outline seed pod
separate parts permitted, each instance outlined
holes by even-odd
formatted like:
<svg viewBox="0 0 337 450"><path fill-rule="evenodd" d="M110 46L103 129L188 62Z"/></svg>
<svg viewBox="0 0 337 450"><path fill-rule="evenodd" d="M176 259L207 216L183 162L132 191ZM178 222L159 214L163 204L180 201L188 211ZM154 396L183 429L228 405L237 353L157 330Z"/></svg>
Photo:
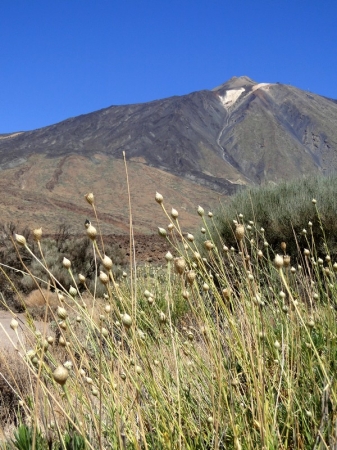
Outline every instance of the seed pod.
<svg viewBox="0 0 337 450"><path fill-rule="evenodd" d="M202 217L203 215L204 217L204 210L199 204L197 211L198 215Z"/></svg>
<svg viewBox="0 0 337 450"><path fill-rule="evenodd" d="M165 313L161 311L159 315L159 319L161 323L165 323L166 321L166 317Z"/></svg>
<svg viewBox="0 0 337 450"><path fill-rule="evenodd" d="M106 313L109 313L111 310L111 306L110 305L106 305L105 308L104 307Z"/></svg>
<svg viewBox="0 0 337 450"><path fill-rule="evenodd" d="M195 241L194 240L194 236L192 234L188 233L187 236L187 240L191 242Z"/></svg>
<svg viewBox="0 0 337 450"><path fill-rule="evenodd" d="M171 217L176 220L178 218L178 214L179 215L177 210L173 208L172 207L171 213Z"/></svg>
<svg viewBox="0 0 337 450"><path fill-rule="evenodd" d="M71 370L73 368L73 364L72 361L68 360L69 361L65 361L63 364L63 365L67 370Z"/></svg>
<svg viewBox="0 0 337 450"><path fill-rule="evenodd" d="M155 197L155 201L160 204L163 202L163 197L160 193L156 192Z"/></svg>
<svg viewBox="0 0 337 450"><path fill-rule="evenodd" d="M172 256L171 252L168 251L165 256L165 260L166 258L167 262L172 261L173 257L173 254Z"/></svg>
<svg viewBox="0 0 337 450"><path fill-rule="evenodd" d="M203 289L206 293L209 289L209 285L206 283L204 283L203 285Z"/></svg>
<svg viewBox="0 0 337 450"><path fill-rule="evenodd" d="M235 235L237 240L240 241L242 240L244 236L244 232L245 230L243 225L242 224L238 224L236 227L235 231Z"/></svg>
<svg viewBox="0 0 337 450"><path fill-rule="evenodd" d="M283 252L284 251L285 253L286 249L287 246L285 242L281 242L280 246Z"/></svg>
<svg viewBox="0 0 337 450"><path fill-rule="evenodd" d="M205 241L204 244L205 248L209 251L213 249L214 247L213 243L209 240Z"/></svg>
<svg viewBox="0 0 337 450"><path fill-rule="evenodd" d="M310 319L307 324L309 328L313 328L315 325L315 323L313 319Z"/></svg>
<svg viewBox="0 0 337 450"><path fill-rule="evenodd" d="M63 365L59 365L54 371L53 373L53 377L56 382L62 386L65 384L69 376L69 371Z"/></svg>
<svg viewBox="0 0 337 450"><path fill-rule="evenodd" d="M110 270L113 266L113 263L111 258L106 255L104 255L104 257L102 261L102 263L104 267L106 270Z"/></svg>
<svg viewBox="0 0 337 450"><path fill-rule="evenodd" d="M186 290L185 289L182 293L183 298L187 300L188 299L190 295L188 291Z"/></svg>
<svg viewBox="0 0 337 450"><path fill-rule="evenodd" d="M284 260L282 256L278 254L275 256L274 263L275 267L278 269L282 268L284 264Z"/></svg>
<svg viewBox="0 0 337 450"><path fill-rule="evenodd" d="M177 274L183 274L185 269L186 263L184 258L182 257L176 257L174 260L174 267Z"/></svg>
<svg viewBox="0 0 337 450"><path fill-rule="evenodd" d="M303 252L305 256L309 256L310 255L310 251L308 249L304 249L304 252Z"/></svg>
<svg viewBox="0 0 337 450"><path fill-rule="evenodd" d="M50 336L48 336L47 341L51 346L54 342L54 337Z"/></svg>
<svg viewBox="0 0 337 450"><path fill-rule="evenodd" d="M86 280L85 278L86 277L81 274L79 274L78 277L79 277L79 281L84 284Z"/></svg>
<svg viewBox="0 0 337 450"><path fill-rule="evenodd" d="M72 286L70 286L69 290L69 294L73 297L75 297L77 294L77 289Z"/></svg>
<svg viewBox="0 0 337 450"><path fill-rule="evenodd" d="M101 330L101 332L102 336L103 336L107 338L109 335L109 333L107 329L103 327Z"/></svg>
<svg viewBox="0 0 337 450"><path fill-rule="evenodd" d="M205 234L206 232L206 230L203 226L200 231L201 231L201 233Z"/></svg>
<svg viewBox="0 0 337 450"><path fill-rule="evenodd" d="M126 313L124 313L121 317L122 322L123 324L126 328L130 328L132 324L132 320L130 316Z"/></svg>
<svg viewBox="0 0 337 450"><path fill-rule="evenodd" d="M193 284L196 277L196 275L195 271L191 270L187 272L186 277L187 280L190 285L192 285Z"/></svg>
<svg viewBox="0 0 337 450"><path fill-rule="evenodd" d="M65 347L67 345L66 340L62 337L64 336L60 336L59 340L59 344L63 347Z"/></svg>
<svg viewBox="0 0 337 450"><path fill-rule="evenodd" d="M13 318L10 323L10 328L14 330L15 331L16 331L19 325L18 321L17 320Z"/></svg>
<svg viewBox="0 0 337 450"><path fill-rule="evenodd" d="M62 322L58 322L60 323L58 324L61 329L66 330L67 328L67 323L64 321L60 321Z"/></svg>
<svg viewBox="0 0 337 450"><path fill-rule="evenodd" d="M95 204L94 203L94 195L93 193L89 193L85 195L85 198L87 202L91 205Z"/></svg>
<svg viewBox="0 0 337 450"><path fill-rule="evenodd" d="M208 217L211 218L213 217L213 213L212 212L208 212Z"/></svg>
<svg viewBox="0 0 337 450"><path fill-rule="evenodd" d="M62 263L64 267L64 268L69 269L70 269L71 265L71 261L68 259L64 257Z"/></svg>
<svg viewBox="0 0 337 450"><path fill-rule="evenodd" d="M26 238L24 236L17 234L15 234L15 238L18 244L23 245L21 246L26 246L27 242L26 243Z"/></svg>
<svg viewBox="0 0 337 450"><path fill-rule="evenodd" d="M34 356L31 361L34 366L37 366L39 362L39 359L35 356Z"/></svg>
<svg viewBox="0 0 337 450"><path fill-rule="evenodd" d="M64 308L60 306L57 309L57 315L60 319L65 320L67 318L68 314L65 308Z"/></svg>
<svg viewBox="0 0 337 450"><path fill-rule="evenodd" d="M231 294L231 290L228 286L227 288L224 288L222 292L224 297L228 300L229 298L230 300Z"/></svg>
<svg viewBox="0 0 337 450"><path fill-rule="evenodd" d="M171 223L169 223L167 227L169 231L172 231L174 229L174 225Z"/></svg>
<svg viewBox="0 0 337 450"><path fill-rule="evenodd" d="M86 231L87 235L90 239L94 241L95 240L97 235L97 231L96 228L89 223L87 227L86 226Z"/></svg>
<svg viewBox="0 0 337 450"><path fill-rule="evenodd" d="M105 285L108 284L109 280L109 278L107 274L101 271L100 272L99 278L101 282L101 283Z"/></svg>
<svg viewBox="0 0 337 450"><path fill-rule="evenodd" d="M167 232L166 231L164 228L158 227L158 233L161 237L165 237L167 236Z"/></svg>
<svg viewBox="0 0 337 450"><path fill-rule="evenodd" d="M39 241L41 240L42 234L42 228L40 227L39 229L35 229L33 230L33 234L34 240L38 242Z"/></svg>

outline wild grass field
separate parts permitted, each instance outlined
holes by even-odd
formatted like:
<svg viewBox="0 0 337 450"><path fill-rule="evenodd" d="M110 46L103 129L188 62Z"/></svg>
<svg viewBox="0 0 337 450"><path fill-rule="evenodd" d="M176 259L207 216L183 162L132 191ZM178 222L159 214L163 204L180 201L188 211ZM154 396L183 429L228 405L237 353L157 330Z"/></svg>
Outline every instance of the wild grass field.
<svg viewBox="0 0 337 450"><path fill-rule="evenodd" d="M18 277L37 289L44 300L38 316L45 318L46 326L40 332L35 329L33 318L38 313L28 309L25 324L17 318L13 303L6 304L6 296L2 294L2 307L12 311L11 327L18 335L12 342L14 350L0 353L0 425L3 449L317 449L337 449L337 394L336 375L337 353L337 295L336 200L337 177L307 179L274 187L247 190L234 197L231 203L213 213L196 206L201 225L197 231L180 229L179 211L165 209L165 199L157 192L155 198L162 213L159 234L171 245L161 265L138 265L131 247L129 265L117 270L112 249L106 248L99 232L99 216L92 193L85 198L93 208L93 219L83 231L90 240L90 248L79 256L75 251L56 264L40 230L34 230L35 244L29 243L24 235L16 234L13 243L22 265L20 274L1 264L2 275L15 293L17 302L24 304L25 297L17 287ZM81 272L77 259L93 270Z"/></svg>

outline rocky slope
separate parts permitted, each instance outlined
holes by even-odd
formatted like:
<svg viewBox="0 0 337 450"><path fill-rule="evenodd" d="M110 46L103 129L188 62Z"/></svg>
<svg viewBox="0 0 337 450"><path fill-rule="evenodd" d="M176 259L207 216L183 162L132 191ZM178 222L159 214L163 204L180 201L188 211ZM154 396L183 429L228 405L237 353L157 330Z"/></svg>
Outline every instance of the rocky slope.
<svg viewBox="0 0 337 450"><path fill-rule="evenodd" d="M83 195L91 190L96 193L102 225L105 232L128 233L128 200L123 151L127 158L135 226L137 233L151 232L166 222L153 201L155 190L162 192L168 203L180 211L184 227L194 227L198 221L194 208L200 203L209 208L244 185L274 182L311 173L325 173L337 169L337 105L336 101L281 84L256 83L247 77L235 77L217 88L142 104L110 107L99 111L69 119L57 124L33 131L0 136L0 184L2 195L2 221L14 221L31 226L42 226L51 232L62 222L70 223L76 229L81 229L84 219L92 213L83 200Z"/></svg>

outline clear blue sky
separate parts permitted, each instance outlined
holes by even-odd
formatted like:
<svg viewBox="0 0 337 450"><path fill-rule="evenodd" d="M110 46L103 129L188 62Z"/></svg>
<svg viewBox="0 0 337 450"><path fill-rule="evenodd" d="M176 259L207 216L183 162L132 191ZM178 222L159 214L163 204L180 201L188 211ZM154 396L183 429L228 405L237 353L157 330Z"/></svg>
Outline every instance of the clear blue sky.
<svg viewBox="0 0 337 450"><path fill-rule="evenodd" d="M0 5L0 133L33 129L52 124L67 118L113 105L143 102L215 87L233 76L246 75L260 82L281 82L337 99L337 0L190 0L1 0Z"/></svg>

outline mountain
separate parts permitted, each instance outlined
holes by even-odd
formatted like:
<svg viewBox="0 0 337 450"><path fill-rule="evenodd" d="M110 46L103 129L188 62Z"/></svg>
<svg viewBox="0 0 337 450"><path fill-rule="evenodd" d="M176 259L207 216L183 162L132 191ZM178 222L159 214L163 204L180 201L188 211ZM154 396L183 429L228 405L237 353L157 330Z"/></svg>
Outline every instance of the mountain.
<svg viewBox="0 0 337 450"><path fill-rule="evenodd" d="M124 233L128 232L128 200L123 151L126 156L132 201L133 215L136 231L142 233L154 231L157 225L166 224L153 201L155 191L161 192L169 205L181 211L183 225L191 227L196 225L195 207L199 204L209 207L246 185L274 182L313 173L324 173L337 170L337 101L279 83L258 83L245 76L234 77L217 88L136 105L114 106L66 120L54 125L31 131L0 135L0 159L2 203L2 221L14 221L32 226L42 226L51 233L62 221L80 230L86 217L92 214L82 196L92 190L95 194L104 232Z"/></svg>

